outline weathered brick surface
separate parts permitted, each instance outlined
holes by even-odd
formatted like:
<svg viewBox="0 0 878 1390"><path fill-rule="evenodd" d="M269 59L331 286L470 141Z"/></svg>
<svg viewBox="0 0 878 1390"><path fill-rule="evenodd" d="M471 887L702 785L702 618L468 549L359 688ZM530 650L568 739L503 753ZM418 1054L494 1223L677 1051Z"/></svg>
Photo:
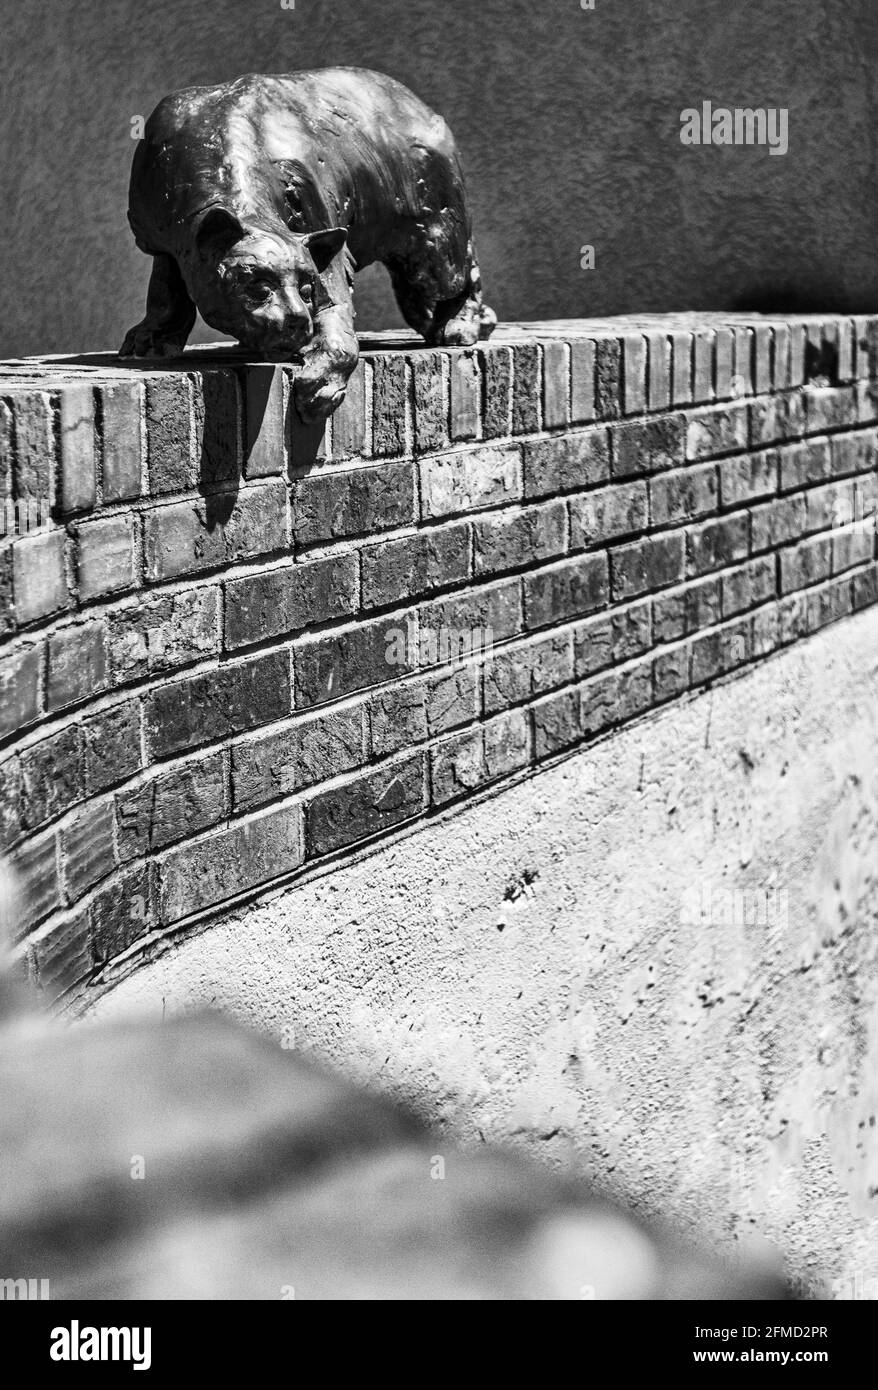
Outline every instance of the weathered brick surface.
<svg viewBox="0 0 878 1390"><path fill-rule="evenodd" d="M283 807L167 852L160 866L159 916L162 922L170 923L242 893L299 867L303 857L300 807Z"/></svg>
<svg viewBox="0 0 878 1390"><path fill-rule="evenodd" d="M375 467L315 473L296 482L293 509L293 530L296 541L302 545L326 542L345 537L358 536L412 524L415 516L415 481L412 466L408 463L392 463Z"/></svg>
<svg viewBox="0 0 878 1390"><path fill-rule="evenodd" d="M314 858L387 830L419 814L426 807L424 754L417 753L375 771L354 778L340 786L315 795L306 809L306 841L308 858Z"/></svg>
<svg viewBox="0 0 878 1390"><path fill-rule="evenodd" d="M487 446L476 450L449 454L421 461L419 468L421 507L424 518L434 519L461 514L518 500L522 493L521 452L517 446Z"/></svg>
<svg viewBox="0 0 878 1390"><path fill-rule="evenodd" d="M77 583L80 600L87 601L127 589L136 583L138 576L135 551L137 536L135 518L128 514L101 520L94 520L79 527L77 534Z"/></svg>
<svg viewBox="0 0 878 1390"><path fill-rule="evenodd" d="M66 533L61 529L21 537L12 544L12 563L16 618L19 625L24 626L67 608L69 601L66 567Z"/></svg>
<svg viewBox="0 0 878 1390"><path fill-rule="evenodd" d="M282 651L240 662L221 666L208 672L162 686L150 693L144 708L145 726L149 746L155 758L163 758L284 717L290 713L289 655Z"/></svg>
<svg viewBox="0 0 878 1390"><path fill-rule="evenodd" d="M878 601L878 319L681 316L504 329L476 348L366 351L330 424L305 427L287 399L295 368L217 359L146 370L0 366L0 486L10 493L0 551L0 840L25 878L27 907L16 929L31 973L49 997L60 998L157 929L256 892L343 850L555 757Z"/></svg>
<svg viewBox="0 0 878 1390"><path fill-rule="evenodd" d="M358 557L354 554L347 554L271 570L228 583L225 590L225 646L231 649L319 625L331 619L350 615L356 610L359 594L359 574Z"/></svg>
<svg viewBox="0 0 878 1390"><path fill-rule="evenodd" d="M156 508L144 517L146 573L147 580L157 582L218 567L235 561L285 550L287 546L287 498L285 486L279 481L243 490L237 494L220 495L199 501L187 500Z"/></svg>
<svg viewBox="0 0 878 1390"><path fill-rule="evenodd" d="M377 608L403 602L436 589L452 587L466 580L470 572L470 525L465 522L428 529L404 538L389 540L364 548L361 554L362 574L362 603L365 608Z"/></svg>
<svg viewBox="0 0 878 1390"><path fill-rule="evenodd" d="M362 764L365 755L366 725L365 707L361 704L354 707L335 709L299 721L292 726L279 731L251 737L231 748L231 786L235 811L250 810L336 776Z"/></svg>

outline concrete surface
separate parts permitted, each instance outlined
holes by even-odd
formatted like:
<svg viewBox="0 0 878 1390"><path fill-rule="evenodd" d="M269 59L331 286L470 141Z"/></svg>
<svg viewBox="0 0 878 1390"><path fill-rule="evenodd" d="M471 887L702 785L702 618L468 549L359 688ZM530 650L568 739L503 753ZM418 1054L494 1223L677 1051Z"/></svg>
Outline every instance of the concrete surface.
<svg viewBox="0 0 878 1390"><path fill-rule="evenodd" d="M409 85L448 119L459 141L469 180L487 300L504 320L710 307L869 311L878 307L876 133L878 129L878 14L872 0L830 6L825 0L766 0L734 5L718 0L598 0L586 11L576 0L300 0L283 9L279 0L114 0L111 5L72 0L51 6L0 0L3 182L0 213L4 266L0 295L0 354L117 348L126 329L142 316L149 267L125 224L133 122L172 89L227 80L247 71L280 71L339 63L380 68ZM728 106L788 108L790 153L772 158L766 148L684 148L680 142L680 112L705 100ZM359 279L359 329L373 329L400 322L382 269ZM580 270L580 247L595 246L596 270Z"/></svg>
<svg viewBox="0 0 878 1390"><path fill-rule="evenodd" d="M727 1251L766 1241L783 1252L800 1289L851 1297L853 1288L878 1290L876 1247L878 1014L875 845L878 834L878 747L874 693L878 661L878 612L849 619L708 693L666 709L526 781L182 941L97 1002L92 1018L172 1014L208 1003L406 1103L443 1133L469 1144L509 1138L531 1153L583 1174L637 1211L701 1233Z"/></svg>

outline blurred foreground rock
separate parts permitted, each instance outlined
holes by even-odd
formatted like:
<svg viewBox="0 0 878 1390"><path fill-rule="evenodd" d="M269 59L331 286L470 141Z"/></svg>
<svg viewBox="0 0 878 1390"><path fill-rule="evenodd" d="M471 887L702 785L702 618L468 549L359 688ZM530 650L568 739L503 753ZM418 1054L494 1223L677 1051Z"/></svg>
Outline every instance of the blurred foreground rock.
<svg viewBox="0 0 878 1390"><path fill-rule="evenodd" d="M591 1198L585 1190L504 1152L462 1153L434 1139L407 1115L217 1015L202 1015L164 1023L68 1027L19 1014L0 1027L0 1279L49 1279L51 1298L348 1299L549 1299L782 1297L778 1281L758 1269L737 1278Z"/></svg>

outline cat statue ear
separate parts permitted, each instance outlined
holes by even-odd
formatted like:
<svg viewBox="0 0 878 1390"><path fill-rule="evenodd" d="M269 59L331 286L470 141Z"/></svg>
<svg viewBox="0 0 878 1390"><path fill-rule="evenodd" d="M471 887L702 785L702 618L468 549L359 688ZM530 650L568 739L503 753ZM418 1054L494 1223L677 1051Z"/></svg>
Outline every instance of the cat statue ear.
<svg viewBox="0 0 878 1390"><path fill-rule="evenodd" d="M238 241L245 237L245 230L236 216L225 208L215 206L208 210L200 222L195 237L196 248L202 259L220 259Z"/></svg>
<svg viewBox="0 0 878 1390"><path fill-rule="evenodd" d="M347 229L339 227L309 233L304 239L319 274L323 272L334 258L345 245L347 238Z"/></svg>

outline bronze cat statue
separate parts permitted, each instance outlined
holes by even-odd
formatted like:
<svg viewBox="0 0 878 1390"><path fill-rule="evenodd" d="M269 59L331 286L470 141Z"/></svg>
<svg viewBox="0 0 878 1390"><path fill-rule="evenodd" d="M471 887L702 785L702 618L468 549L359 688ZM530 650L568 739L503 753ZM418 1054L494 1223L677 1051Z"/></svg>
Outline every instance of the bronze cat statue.
<svg viewBox="0 0 878 1390"><path fill-rule="evenodd" d="M305 421L322 419L339 405L358 356L353 307L353 272L377 261L387 266L404 320L431 344L470 345L491 332L497 318L483 303L462 172L454 140L446 123L400 83L383 74L355 68L333 68L282 75L247 75L225 85L189 88L163 98L150 117L132 163L128 216L139 248L154 257L145 318L125 335L120 357L164 357L180 355L199 311L208 324L267 356L300 363L294 397Z"/></svg>

